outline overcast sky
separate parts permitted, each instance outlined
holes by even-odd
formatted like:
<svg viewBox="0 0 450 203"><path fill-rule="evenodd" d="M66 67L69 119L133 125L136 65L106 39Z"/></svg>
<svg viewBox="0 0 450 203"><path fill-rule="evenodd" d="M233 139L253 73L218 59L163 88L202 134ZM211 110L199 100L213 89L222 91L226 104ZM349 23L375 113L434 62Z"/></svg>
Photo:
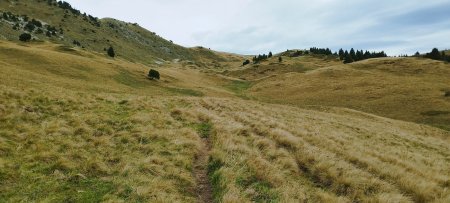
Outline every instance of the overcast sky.
<svg viewBox="0 0 450 203"><path fill-rule="evenodd" d="M306 0L177 0L68 0L75 8L99 18L110 17L129 22L135 22L165 38L181 45L189 47L201 45L215 50L246 54L266 53L269 51L278 52L290 49L315 47L328 47L335 51L340 48L348 49L353 47L359 49L379 51L384 50L390 55L411 54L416 51L429 52L434 47L441 49L450 48L450 0Z"/></svg>

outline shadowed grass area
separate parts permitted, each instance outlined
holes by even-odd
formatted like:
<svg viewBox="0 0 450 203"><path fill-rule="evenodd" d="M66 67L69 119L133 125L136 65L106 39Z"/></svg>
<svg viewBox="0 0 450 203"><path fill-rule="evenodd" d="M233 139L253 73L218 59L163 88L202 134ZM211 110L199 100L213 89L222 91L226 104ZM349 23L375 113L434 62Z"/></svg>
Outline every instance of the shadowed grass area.
<svg viewBox="0 0 450 203"><path fill-rule="evenodd" d="M244 99L251 99L245 93L245 91L251 87L253 83L246 81L233 80L228 84L224 86L226 88L230 90L236 94L236 96L237 96Z"/></svg>
<svg viewBox="0 0 450 203"><path fill-rule="evenodd" d="M145 82L146 81L138 80L136 76L135 76L130 72L126 70L120 70L118 74L114 76L114 80L124 85L134 88L140 88L144 87L149 84Z"/></svg>
<svg viewBox="0 0 450 203"><path fill-rule="evenodd" d="M170 92L175 94L187 96L200 97L204 96L204 93L201 92L196 90L191 89L179 88L167 87L166 89Z"/></svg>

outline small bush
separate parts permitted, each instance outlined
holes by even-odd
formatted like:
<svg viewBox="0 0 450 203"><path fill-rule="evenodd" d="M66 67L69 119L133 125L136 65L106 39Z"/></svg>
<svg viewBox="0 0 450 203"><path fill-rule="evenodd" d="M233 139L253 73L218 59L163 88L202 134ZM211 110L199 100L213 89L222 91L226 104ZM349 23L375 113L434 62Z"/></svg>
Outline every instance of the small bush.
<svg viewBox="0 0 450 203"><path fill-rule="evenodd" d="M160 73L157 71L153 69L151 69L148 74L148 77L151 79L158 79L159 81L160 77Z"/></svg>
<svg viewBox="0 0 450 203"><path fill-rule="evenodd" d="M30 41L32 37L29 33L24 33L19 36L19 40L25 42Z"/></svg>
<svg viewBox="0 0 450 203"><path fill-rule="evenodd" d="M446 97L450 97L450 90L448 91L446 91L444 96Z"/></svg>
<svg viewBox="0 0 450 203"><path fill-rule="evenodd" d="M81 46L81 43L79 41L75 40L74 39L73 44L77 46Z"/></svg>
<svg viewBox="0 0 450 203"><path fill-rule="evenodd" d="M247 59L247 60L243 62L243 66L245 66L249 64L250 64L250 60Z"/></svg>
<svg viewBox="0 0 450 203"><path fill-rule="evenodd" d="M24 28L26 30L30 32L34 31L34 30L36 26L32 23L30 22L26 24Z"/></svg>
<svg viewBox="0 0 450 203"><path fill-rule="evenodd" d="M114 47L109 47L109 49L107 51L108 56L113 57L115 57L115 52L113 48Z"/></svg>

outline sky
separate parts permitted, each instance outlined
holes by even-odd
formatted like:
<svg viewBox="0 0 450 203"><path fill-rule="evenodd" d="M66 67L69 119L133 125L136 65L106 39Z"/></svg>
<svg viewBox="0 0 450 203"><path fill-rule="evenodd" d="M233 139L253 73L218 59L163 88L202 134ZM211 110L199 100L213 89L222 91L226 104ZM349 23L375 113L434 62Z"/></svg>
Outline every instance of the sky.
<svg viewBox="0 0 450 203"><path fill-rule="evenodd" d="M432 48L450 49L450 0L299 0L127 0L66 0L75 8L99 18L110 17L128 22L137 23L141 26L160 35L166 39L187 47L202 46L215 50L243 54L256 54L272 52L276 53L290 49L305 49L311 47L327 47L336 52L339 48L378 51L384 50L390 55L407 54L430 52Z"/></svg>

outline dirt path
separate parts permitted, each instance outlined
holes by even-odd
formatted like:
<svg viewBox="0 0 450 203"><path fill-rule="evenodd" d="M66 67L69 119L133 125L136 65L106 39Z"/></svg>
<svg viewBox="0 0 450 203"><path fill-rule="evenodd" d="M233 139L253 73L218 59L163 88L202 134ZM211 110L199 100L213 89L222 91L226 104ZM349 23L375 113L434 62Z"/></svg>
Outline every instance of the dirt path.
<svg viewBox="0 0 450 203"><path fill-rule="evenodd" d="M207 168L209 157L209 153L211 146L211 145L208 139L202 139L202 145L203 145L199 153L197 158L194 163L193 173L197 182L197 186L196 191L198 199L198 202L205 203L209 203L213 202L212 192L212 188L211 184L209 180Z"/></svg>

